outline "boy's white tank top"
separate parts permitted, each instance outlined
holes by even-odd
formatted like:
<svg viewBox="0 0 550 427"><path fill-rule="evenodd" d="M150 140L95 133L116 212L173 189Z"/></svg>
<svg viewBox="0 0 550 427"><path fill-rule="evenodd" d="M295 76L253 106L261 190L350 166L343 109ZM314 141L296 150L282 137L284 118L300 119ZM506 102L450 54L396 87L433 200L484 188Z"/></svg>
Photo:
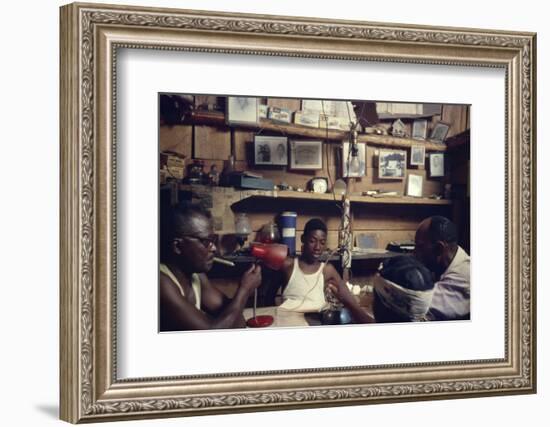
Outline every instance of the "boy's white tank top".
<svg viewBox="0 0 550 427"><path fill-rule="evenodd" d="M314 273L310 274L306 274L300 269L299 265L298 258L295 258L292 273L287 285L283 293L283 303L279 307L290 311L307 312L320 312L328 306L325 298L323 269L326 263L321 263L319 269Z"/></svg>

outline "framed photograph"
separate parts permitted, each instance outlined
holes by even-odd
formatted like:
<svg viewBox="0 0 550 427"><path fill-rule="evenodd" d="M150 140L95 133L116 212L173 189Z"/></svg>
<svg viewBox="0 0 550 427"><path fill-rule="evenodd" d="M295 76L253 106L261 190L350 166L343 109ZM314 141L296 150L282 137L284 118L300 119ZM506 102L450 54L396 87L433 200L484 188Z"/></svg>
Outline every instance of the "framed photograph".
<svg viewBox="0 0 550 427"><path fill-rule="evenodd" d="M403 150L384 150L380 149L378 156L378 179L386 179L401 180L405 178L407 167L407 153Z"/></svg>
<svg viewBox="0 0 550 427"><path fill-rule="evenodd" d="M413 121L412 138L414 139L425 140L427 137L427 133L428 123L427 119L417 119Z"/></svg>
<svg viewBox="0 0 550 427"><path fill-rule="evenodd" d="M406 195L413 197L422 197L423 182L423 178L421 175L409 174L408 177L407 188Z"/></svg>
<svg viewBox="0 0 550 427"><path fill-rule="evenodd" d="M429 168L430 177L443 177L445 174L445 155L441 153L431 153L429 156L429 160L430 170Z"/></svg>
<svg viewBox="0 0 550 427"><path fill-rule="evenodd" d="M275 122L286 123L290 123L291 121L292 116L292 112L288 109L277 107L269 107L268 116L269 119L275 121Z"/></svg>
<svg viewBox="0 0 550 427"><path fill-rule="evenodd" d="M297 124L314 128L319 128L319 113L313 112L297 111L294 115L294 123Z"/></svg>
<svg viewBox="0 0 550 427"><path fill-rule="evenodd" d="M227 123L257 124L259 121L259 112L258 99L255 97L227 97Z"/></svg>
<svg viewBox="0 0 550 427"><path fill-rule="evenodd" d="M302 102L302 110L306 113L314 113L319 115L324 123L322 126L331 128L331 120L333 128L349 130L349 123L358 121L351 101L323 100L310 100L304 99Z"/></svg>
<svg viewBox="0 0 550 427"><path fill-rule="evenodd" d="M350 143L344 142L342 149L342 165L343 177L361 177L365 176L366 172L366 143L357 143L357 154L356 159L354 159L350 150Z"/></svg>
<svg viewBox="0 0 550 427"><path fill-rule="evenodd" d="M288 165L287 142L287 137L266 136L256 135L254 139L255 165Z"/></svg>
<svg viewBox="0 0 550 427"><path fill-rule="evenodd" d="M425 146L423 145L412 145L411 148L411 156L410 163L411 165L422 166L425 164Z"/></svg>
<svg viewBox="0 0 550 427"><path fill-rule="evenodd" d="M267 119L268 115L269 108L267 105L263 104L259 104L258 106L258 110L259 118L262 119Z"/></svg>
<svg viewBox="0 0 550 427"><path fill-rule="evenodd" d="M322 147L323 145L322 141L312 141L290 140L290 169L298 169L315 170L322 169L323 165Z"/></svg>
<svg viewBox="0 0 550 427"><path fill-rule="evenodd" d="M438 122L434 127L430 135L430 140L434 141L435 142L443 143L445 140L450 127L450 125L446 123L440 122Z"/></svg>
<svg viewBox="0 0 550 427"><path fill-rule="evenodd" d="M61 146L60 221L60 418L72 423L183 416L532 393L536 391L536 278L535 33L347 21L72 3L61 8L60 142ZM302 99L403 101L425 99L473 105L470 123L477 123L471 142L456 142L472 155L466 195L474 233L460 232L468 238L477 267L470 272L476 300L469 321L340 325L317 329L304 326L285 329L159 332L159 283L163 277L159 271L159 199L187 193L178 183L159 188L159 93L168 89L173 93L222 94L234 98L226 111L208 111L190 118L227 133L227 121L244 126L231 140L236 168L243 165L242 141L257 131L258 109L250 97L286 94ZM384 199L351 194L339 206L354 209L353 223L376 211L377 246L389 244L378 230L385 216L412 210L409 230L392 230L395 239L413 238L422 211L452 215L454 201L395 197ZM253 208L264 208L266 198L294 213L297 196L308 211L322 217L330 207L340 216L333 195L266 190L243 191L205 185L203 202L210 203L222 220L233 212L225 200L245 195L256 198ZM406 153L412 142L386 135L359 135L380 152L379 177L370 184L385 191L397 191L406 172ZM304 132L323 131L325 136L290 139L290 165L300 169L287 177L311 179L323 165L322 140L341 144L343 131L300 127ZM203 248L193 255L199 262L212 263L216 242L207 230L200 234L182 233L169 242L175 251ZM191 124L184 122L160 130L161 138L192 138ZM198 279L186 276L171 292L193 300ZM281 233L299 238L304 226L303 217L289 215ZM452 148L427 141L428 153L451 155ZM424 193L441 182L426 180ZM491 158L491 180L482 165ZM327 236L339 247L337 229ZM435 140L443 142L445 131L435 131ZM391 284L377 282L382 293ZM328 78L339 85L319 85ZM483 259L491 259L491 266L480 265Z"/></svg>

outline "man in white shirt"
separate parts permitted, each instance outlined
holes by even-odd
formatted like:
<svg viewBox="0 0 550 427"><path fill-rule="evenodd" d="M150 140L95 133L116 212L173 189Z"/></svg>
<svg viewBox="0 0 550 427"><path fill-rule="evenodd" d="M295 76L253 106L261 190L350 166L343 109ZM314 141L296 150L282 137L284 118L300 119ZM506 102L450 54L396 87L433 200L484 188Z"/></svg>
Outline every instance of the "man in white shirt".
<svg viewBox="0 0 550 427"><path fill-rule="evenodd" d="M457 244L458 238L456 227L449 219L441 216L432 216L421 222L417 230L415 238L415 255L435 276L436 281L434 293L428 316L429 320L464 320L470 318L470 256Z"/></svg>

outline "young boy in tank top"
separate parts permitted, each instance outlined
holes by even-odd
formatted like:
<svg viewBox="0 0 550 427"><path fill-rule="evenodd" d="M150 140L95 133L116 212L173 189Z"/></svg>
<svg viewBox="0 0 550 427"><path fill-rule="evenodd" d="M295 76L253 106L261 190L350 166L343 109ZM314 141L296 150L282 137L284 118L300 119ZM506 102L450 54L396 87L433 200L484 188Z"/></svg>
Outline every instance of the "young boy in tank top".
<svg viewBox="0 0 550 427"><path fill-rule="evenodd" d="M325 297L325 283L330 280L337 283L341 281L340 276L332 264L320 261L326 248L327 234L327 227L322 220L315 218L308 221L305 226L303 235L301 236L302 248L301 254L295 258L287 258L283 267L283 271L286 282L283 293L283 302L280 307L289 310L303 312L320 312L328 306Z"/></svg>

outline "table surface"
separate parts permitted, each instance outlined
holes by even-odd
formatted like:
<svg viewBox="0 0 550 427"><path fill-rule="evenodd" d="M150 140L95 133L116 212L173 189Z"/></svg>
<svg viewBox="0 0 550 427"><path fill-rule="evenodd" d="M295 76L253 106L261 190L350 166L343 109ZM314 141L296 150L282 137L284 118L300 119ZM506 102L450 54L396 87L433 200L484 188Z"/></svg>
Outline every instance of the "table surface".
<svg viewBox="0 0 550 427"><path fill-rule="evenodd" d="M266 307L258 307L256 310L256 316L268 315L273 317L275 321L268 327L298 327L321 326L321 314L317 312L311 313L305 313L286 310L277 306L270 306ZM254 317L253 308L245 308L243 312L244 319L248 321L249 319ZM362 308L372 317L372 312L367 306Z"/></svg>
<svg viewBox="0 0 550 427"><path fill-rule="evenodd" d="M310 326L304 314L303 313L285 310L275 306L271 306L267 307L258 307L256 310L256 316L268 315L274 317L274 322L270 327L299 327ZM253 308L247 308L243 310L243 315L246 321L247 320L253 317Z"/></svg>

